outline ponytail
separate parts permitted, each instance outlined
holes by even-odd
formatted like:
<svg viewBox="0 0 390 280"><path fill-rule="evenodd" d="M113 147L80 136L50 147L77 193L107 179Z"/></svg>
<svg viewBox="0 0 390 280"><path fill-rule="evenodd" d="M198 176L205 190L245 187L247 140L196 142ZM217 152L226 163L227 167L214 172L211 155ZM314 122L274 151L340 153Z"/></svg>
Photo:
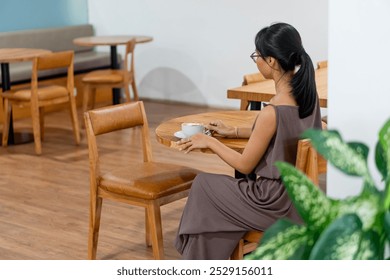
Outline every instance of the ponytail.
<svg viewBox="0 0 390 280"><path fill-rule="evenodd" d="M299 117L304 118L312 114L317 102L317 92L316 88L314 67L310 57L303 48L301 38L297 30L291 25L284 23L276 23L262 29L256 34L255 42L256 50L264 57L270 56L276 58L283 71L295 71L296 68L299 67L298 71L294 74L290 83L292 89L292 93L299 107Z"/></svg>
<svg viewBox="0 0 390 280"><path fill-rule="evenodd" d="M299 117L304 118L312 114L316 104L317 97L317 93L315 79L315 73L312 61L309 55L303 50L300 56L299 63L299 69L294 75L291 81L291 84L293 95L299 107Z"/></svg>

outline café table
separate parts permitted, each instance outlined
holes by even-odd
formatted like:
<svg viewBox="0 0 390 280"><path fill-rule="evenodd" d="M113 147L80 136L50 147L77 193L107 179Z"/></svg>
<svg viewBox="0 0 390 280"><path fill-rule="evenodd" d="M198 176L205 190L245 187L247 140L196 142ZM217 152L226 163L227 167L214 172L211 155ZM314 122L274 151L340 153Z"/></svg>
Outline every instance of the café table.
<svg viewBox="0 0 390 280"><path fill-rule="evenodd" d="M276 95L274 80L268 79L266 80L230 89L228 89L227 94L228 99L240 99L241 101L268 102ZM328 91L328 68L315 69L315 75L316 85L320 103L320 107L327 107Z"/></svg>
<svg viewBox="0 0 390 280"><path fill-rule="evenodd" d="M91 47L102 46L110 46L111 69L119 69L120 67L117 57L117 46L124 45L129 41L135 38L136 44L145 43L152 41L154 37L139 35L131 35L127 36L117 35L112 35L108 36L94 36L74 38L73 42L75 45ZM113 104L120 104L120 89L115 88L113 91Z"/></svg>
<svg viewBox="0 0 390 280"><path fill-rule="evenodd" d="M46 54L51 53L51 51L43 49L23 48L4 48L0 50L1 76L2 92L4 92L11 89L11 80L9 68L10 63L20 62L33 60L36 57ZM31 133L14 133L12 112L11 110L9 133L8 145L20 144L30 142L34 141Z"/></svg>
<svg viewBox="0 0 390 280"><path fill-rule="evenodd" d="M177 132L181 130L181 124L184 122L194 122L207 124L211 121L218 120L222 120L226 125L242 127L242 126L251 127L254 122L258 112L254 111L217 111L215 112L210 112L183 116L168 120L161 123L155 130L157 141L165 146L173 148L177 148L177 143L175 143L181 139L173 135ZM214 137L227 146L237 151L242 152L248 140L249 139L219 137L221 136L214 135ZM199 152L212 153L212 151L208 149L198 149Z"/></svg>

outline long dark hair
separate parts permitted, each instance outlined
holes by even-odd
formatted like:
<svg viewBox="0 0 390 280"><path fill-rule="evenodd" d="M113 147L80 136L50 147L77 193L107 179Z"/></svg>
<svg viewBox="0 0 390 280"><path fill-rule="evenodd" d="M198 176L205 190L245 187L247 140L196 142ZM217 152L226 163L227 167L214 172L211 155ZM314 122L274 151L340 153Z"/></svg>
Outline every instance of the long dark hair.
<svg viewBox="0 0 390 280"><path fill-rule="evenodd" d="M302 45L302 41L299 33L294 27L286 23L276 23L260 30L255 37L255 45L257 50L262 57L266 57L270 56L276 59L284 71L294 71L298 65L299 69L294 75L290 83L292 88L293 95L299 107L299 114L300 118L304 118L312 114L316 104L317 98L317 92L316 88L314 67L311 58L306 52Z"/></svg>

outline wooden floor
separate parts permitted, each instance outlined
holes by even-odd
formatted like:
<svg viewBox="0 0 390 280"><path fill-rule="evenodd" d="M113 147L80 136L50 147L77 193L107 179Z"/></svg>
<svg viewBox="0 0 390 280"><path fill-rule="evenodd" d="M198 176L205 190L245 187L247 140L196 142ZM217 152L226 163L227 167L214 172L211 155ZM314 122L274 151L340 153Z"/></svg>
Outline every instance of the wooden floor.
<svg viewBox="0 0 390 280"><path fill-rule="evenodd" d="M71 126L69 113L65 111L47 114L45 121L45 140L43 144L43 155L35 156L33 143L11 146L0 149L0 259L18 260L23 259L39 259L50 260L55 259L68 260L87 259L87 249L89 196L89 178L88 151L84 130L82 134L82 144L75 147ZM123 204L104 201L103 206L97 258L102 259L152 259L152 251L150 247L146 247L144 241L144 209ZM145 101L146 112L148 117L155 160L187 165L204 171L234 175L233 170L215 155L196 153L184 154L161 145L156 141L154 131L158 124L165 120L179 116L217 110L213 108ZM130 144L129 139L135 138L133 134L121 132L111 137L102 136L99 142L102 147L103 163L110 165L119 165L126 160L140 157L140 144ZM167 259L177 259L181 257L172 246L185 202L183 199L177 202L162 207L162 217L165 255ZM15 130L31 130L31 119L15 121Z"/></svg>
<svg viewBox="0 0 390 280"><path fill-rule="evenodd" d="M87 250L89 191L89 179L88 152L85 134L83 130L81 146L75 146L71 126L69 113L65 111L48 114L45 119L45 140L42 147L43 155L35 156L33 143L0 148L0 259L63 259L87 259ZM152 251L150 247L146 247L144 241L144 208L104 201L97 255L97 259L152 259ZM187 155L163 146L156 141L154 131L158 123L173 117L216 110L217 109L177 104L170 104L145 101L146 112L148 117L155 160L181 164L185 162L190 166L206 171L233 175L233 170L216 156L211 154L192 153ZM118 165L130 158L139 156L139 145L130 145L129 139L135 136L128 133L120 133L108 138L103 136L99 143L103 146L103 163ZM173 243L185 201L183 200L162 207L162 221L166 259L180 259L179 255L173 247ZM31 130L31 119L15 121L15 131Z"/></svg>

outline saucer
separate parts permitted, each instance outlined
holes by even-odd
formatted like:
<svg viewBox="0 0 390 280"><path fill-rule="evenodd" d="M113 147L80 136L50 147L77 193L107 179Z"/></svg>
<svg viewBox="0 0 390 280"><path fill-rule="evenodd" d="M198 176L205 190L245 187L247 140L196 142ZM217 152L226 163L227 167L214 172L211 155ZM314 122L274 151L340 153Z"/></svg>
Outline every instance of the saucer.
<svg viewBox="0 0 390 280"><path fill-rule="evenodd" d="M186 138L186 136L182 131L178 131L174 133L174 136L181 139Z"/></svg>

